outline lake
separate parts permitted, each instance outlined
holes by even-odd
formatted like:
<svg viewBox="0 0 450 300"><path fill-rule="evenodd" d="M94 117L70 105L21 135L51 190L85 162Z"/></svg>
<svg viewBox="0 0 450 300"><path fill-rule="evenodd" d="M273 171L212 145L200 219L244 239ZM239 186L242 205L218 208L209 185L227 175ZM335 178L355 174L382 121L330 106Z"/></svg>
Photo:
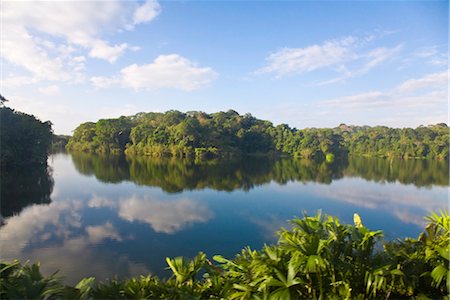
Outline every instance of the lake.
<svg viewBox="0 0 450 300"><path fill-rule="evenodd" d="M80 153L71 155L62 153L49 156L49 170L42 168L4 173L1 182L1 210L4 224L0 227L0 258L41 261L43 273L48 274L58 270L68 283L76 283L81 277L94 276L100 280L116 276L120 278L149 273L167 277L165 257L187 256L192 257L202 250L210 257L218 253L230 258L246 246L258 249L265 243L276 242L276 231L289 225L288 220L303 213L314 214L318 211L339 217L342 222L352 223L354 211L360 215L364 225L374 230L384 230L386 240L418 235L425 224L424 218L429 212L448 208L449 161L425 160L394 160L354 157L330 163L290 159L275 159L251 157L232 161L206 161L112 157Z"/></svg>

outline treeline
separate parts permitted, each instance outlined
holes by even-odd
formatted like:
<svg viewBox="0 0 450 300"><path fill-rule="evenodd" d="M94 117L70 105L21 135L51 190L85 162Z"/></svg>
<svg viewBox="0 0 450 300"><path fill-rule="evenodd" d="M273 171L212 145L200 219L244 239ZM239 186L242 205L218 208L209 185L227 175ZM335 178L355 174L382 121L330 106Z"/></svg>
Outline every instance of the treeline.
<svg viewBox="0 0 450 300"><path fill-rule="evenodd" d="M192 259L180 257L166 260L172 274L170 278L163 279L150 275L122 280L112 279L100 283L93 277L83 279L75 286L66 286L54 275L45 278L40 272L38 264L22 265L17 261L10 263L0 263L0 299L281 299L441 299L447 299L450 288L449 253L450 231L450 218L447 211L438 215L434 213L427 218L428 224L417 239L411 238L392 241L379 245L383 235L381 231L372 231L365 227L358 215L354 215L354 225L340 223L337 218L322 215L306 216L291 221L292 229L283 229L278 233L279 239L277 245L266 245L260 250L245 249L233 259L227 259L219 255L214 256L211 262L203 252Z"/></svg>
<svg viewBox="0 0 450 300"><path fill-rule="evenodd" d="M341 125L334 130L343 137L346 149L352 154L359 155L382 157L421 158L428 158L449 159L449 128L444 122L439 124L427 126L420 126L415 129L409 128L405 128L401 129L382 126L372 127L364 126L364 127Z"/></svg>
<svg viewBox="0 0 450 300"><path fill-rule="evenodd" d="M290 182L316 182L328 184L345 176L355 176L378 182L400 182L404 184L413 184L418 187L443 186L449 186L449 162L438 160L392 160L380 158L371 158L352 156L331 162L286 158L277 158L254 156L226 160L218 159L203 160L166 158L114 155L102 155L86 153L72 153L71 158L76 169L82 174L95 177L102 182L115 183L128 181L141 185L158 187L166 192L175 193L190 190L197 190L207 188L222 191L233 191L238 189L247 191L272 181L282 184Z"/></svg>
<svg viewBox="0 0 450 300"><path fill-rule="evenodd" d="M67 150L74 150L99 153L125 153L129 155L142 155L158 157L168 156L181 157L225 157L249 154L263 154L286 155L311 159L326 159L330 160L350 154L383 157L416 158L431 158L446 159L449 155L449 129L445 123L424 127L399 129L380 126L374 127L341 125L337 128L321 129L312 128L299 130L284 124L274 126L271 122L258 119L249 114L241 115L232 110L209 114L197 111L184 113L177 111L169 111L165 113L140 113L133 116L113 119L102 119L95 123L91 122L84 123L77 127L67 146Z"/></svg>

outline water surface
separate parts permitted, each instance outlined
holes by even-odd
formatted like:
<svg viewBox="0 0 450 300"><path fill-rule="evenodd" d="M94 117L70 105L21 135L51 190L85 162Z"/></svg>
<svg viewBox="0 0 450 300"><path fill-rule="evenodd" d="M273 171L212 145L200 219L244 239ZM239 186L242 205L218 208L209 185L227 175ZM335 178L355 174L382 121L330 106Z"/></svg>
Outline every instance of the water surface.
<svg viewBox="0 0 450 300"><path fill-rule="evenodd" d="M302 160L287 159L249 158L227 162L110 157L87 154L54 154L49 159L50 170L39 168L3 173L1 184L1 211L4 223L0 230L0 254L2 259L17 258L21 260L41 261L44 273L50 274L58 269L68 283L76 283L81 277L94 276L101 280L115 276L120 278L147 273L167 276L165 257L185 256L192 257L200 250L211 256L217 254L232 257L247 245L257 249L264 244L276 241L276 232L281 226L289 227L288 220L305 212L313 215L320 209L325 213L337 216L344 222L351 223L354 212L358 212L366 226L374 230L383 229L386 239L418 235L424 224L423 218L431 211L447 208L449 173L448 161L396 160L353 158L328 164Z"/></svg>

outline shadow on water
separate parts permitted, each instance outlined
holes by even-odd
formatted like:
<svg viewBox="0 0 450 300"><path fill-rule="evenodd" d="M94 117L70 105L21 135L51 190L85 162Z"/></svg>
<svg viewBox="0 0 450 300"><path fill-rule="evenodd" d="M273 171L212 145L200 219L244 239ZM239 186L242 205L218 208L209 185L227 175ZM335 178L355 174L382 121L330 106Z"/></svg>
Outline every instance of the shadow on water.
<svg viewBox="0 0 450 300"><path fill-rule="evenodd" d="M71 157L76 168L80 173L87 175L93 175L102 182L117 183L124 181L130 181L139 185L159 187L167 193L176 193L188 190L203 189L207 188L220 191L247 190L273 181L280 184L285 184L289 182L314 182L329 184L334 180L349 176L353 176L376 182L399 182L405 184L412 184L418 187L426 187L434 185L447 186L449 181L449 167L447 161L431 160L394 160L359 157L350 157L344 160L337 160L331 163L289 158L248 157L238 160L208 160L210 161L163 158L112 156L105 156L83 153L72 153Z"/></svg>
<svg viewBox="0 0 450 300"><path fill-rule="evenodd" d="M0 185L1 193L0 209L2 217L7 217L18 214L27 206L34 204L49 204L51 201L50 196L53 190L54 182L51 169L46 165L42 165L38 164L33 166L10 168L2 168Z"/></svg>

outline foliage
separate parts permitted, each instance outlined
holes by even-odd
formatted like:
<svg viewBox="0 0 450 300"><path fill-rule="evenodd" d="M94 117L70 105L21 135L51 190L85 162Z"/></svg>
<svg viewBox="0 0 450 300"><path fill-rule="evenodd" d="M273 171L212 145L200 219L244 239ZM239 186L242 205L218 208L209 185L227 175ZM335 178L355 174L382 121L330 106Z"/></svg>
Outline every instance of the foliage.
<svg viewBox="0 0 450 300"><path fill-rule="evenodd" d="M0 139L1 143L0 160L2 167L9 168L23 166L31 164L47 165L48 152L52 139L52 135L51 122L41 122L33 116L5 107L0 107Z"/></svg>
<svg viewBox="0 0 450 300"><path fill-rule="evenodd" d="M336 129L337 133L343 136L348 152L354 154L381 157L420 158L431 158L448 159L449 155L449 127L444 123L433 125L425 127L420 125L417 129L407 128L389 128L384 126L370 127L365 126L363 127L342 125Z"/></svg>
<svg viewBox="0 0 450 300"><path fill-rule="evenodd" d="M184 113L172 110L165 113L141 113L128 117L123 116L117 119L102 119L95 123L89 122L78 126L68 144L66 149L100 153L115 153L124 152L130 155L161 157L165 156L209 158L236 156L244 154L271 154L286 155L311 159L327 159L331 161L335 158L351 154L383 157L420 158L448 158L449 134L448 128L444 123L426 127L398 129L384 127L363 127L342 125L332 129L324 129L310 128L299 130L284 124L275 126L270 122L258 119L249 114L241 115L232 110L208 114L196 111Z"/></svg>
<svg viewBox="0 0 450 300"><path fill-rule="evenodd" d="M173 276L165 280L150 275L121 281L114 279L104 282L96 282L94 278L85 278L74 287L65 286L53 275L45 277L40 274L38 265L20 265L18 261L0 264L0 299L23 298L60 299L321 299L428 298L448 298L449 284L449 261L450 217L446 211L428 217L428 225L418 239L409 238L385 243L383 248L378 246L383 234L379 231L372 231L364 227L360 217L355 213L355 225L341 224L337 218L319 214L291 220L292 230L282 229L279 233L278 245L266 245L259 251L246 248L232 260L218 256L214 256L216 266L202 253L191 260L180 257L166 260Z"/></svg>

